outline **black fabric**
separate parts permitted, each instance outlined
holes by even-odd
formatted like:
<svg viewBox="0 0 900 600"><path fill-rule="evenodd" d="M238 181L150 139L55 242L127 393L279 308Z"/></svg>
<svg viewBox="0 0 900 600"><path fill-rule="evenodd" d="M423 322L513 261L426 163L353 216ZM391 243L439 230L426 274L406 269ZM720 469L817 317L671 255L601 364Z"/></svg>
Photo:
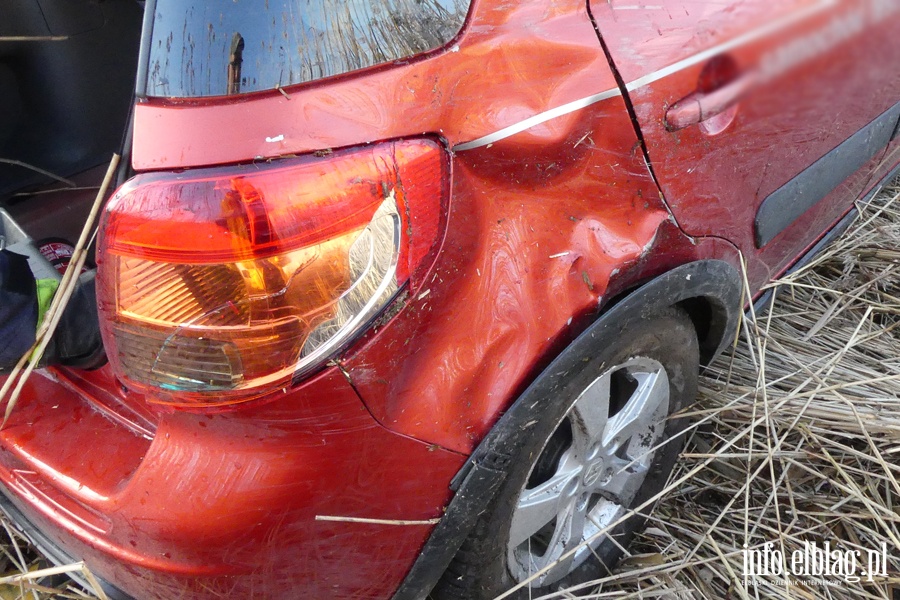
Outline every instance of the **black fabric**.
<svg viewBox="0 0 900 600"><path fill-rule="evenodd" d="M0 372L11 368L34 343L38 311L35 280L25 257L3 249L0 253Z"/></svg>
<svg viewBox="0 0 900 600"><path fill-rule="evenodd" d="M35 341L38 307L35 279L24 256L4 250L0 252L0 374L10 369L31 347ZM40 365L60 364L82 368L96 368L104 363L105 359L99 327L93 273L88 273L81 277L61 317L53 337L44 352Z"/></svg>
<svg viewBox="0 0 900 600"><path fill-rule="evenodd" d="M94 277L92 272L81 276L77 286L68 303L45 355L43 362L57 362L66 366L90 369L98 367L105 363L105 353L103 349L99 326Z"/></svg>

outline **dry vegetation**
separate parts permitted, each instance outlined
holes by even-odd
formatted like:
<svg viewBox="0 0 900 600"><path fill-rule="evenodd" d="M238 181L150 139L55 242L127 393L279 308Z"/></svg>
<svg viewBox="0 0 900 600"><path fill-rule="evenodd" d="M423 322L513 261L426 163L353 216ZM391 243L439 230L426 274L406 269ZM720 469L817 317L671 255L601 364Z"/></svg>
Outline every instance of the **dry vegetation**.
<svg viewBox="0 0 900 600"><path fill-rule="evenodd" d="M888 586L900 580L900 468L895 464L900 448L900 356L897 331L900 323L900 190L897 181L868 205L860 206L862 216L846 235L805 269L778 282L774 301L765 313L745 322L736 350L720 358L701 380L701 398L690 410L695 420L684 454L669 487L632 554L612 576L583 587L558 592L543 598L683 598L713 600L751 598L893 599ZM853 582L837 577L839 585L815 585L816 581L784 584L771 577L756 577L756 586L743 585L743 547L760 550L767 541L786 556L810 542L862 553L860 569L865 569L867 551L887 545L887 576ZM27 579L0 589L1 598L84 597L67 580ZM2 566L11 574L41 567L39 556L15 537L2 549ZM65 591L54 597L52 587Z"/></svg>

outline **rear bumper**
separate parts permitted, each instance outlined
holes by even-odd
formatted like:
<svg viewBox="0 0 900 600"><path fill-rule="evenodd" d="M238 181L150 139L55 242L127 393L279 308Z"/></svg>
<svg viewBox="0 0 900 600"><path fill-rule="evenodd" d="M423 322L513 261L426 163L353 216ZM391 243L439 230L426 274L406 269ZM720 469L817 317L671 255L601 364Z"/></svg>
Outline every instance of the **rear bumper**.
<svg viewBox="0 0 900 600"><path fill-rule="evenodd" d="M233 410L204 413L173 412L162 414L149 432L102 414L76 379L35 374L0 437L0 482L7 497L3 507L21 530L54 560L63 563L81 560L121 598L196 599L230 597L253 598L388 598L408 571L450 498L449 483L465 457L389 432L374 421L340 372L333 368L267 402L259 401ZM413 521L411 525L358 522L349 519Z"/></svg>

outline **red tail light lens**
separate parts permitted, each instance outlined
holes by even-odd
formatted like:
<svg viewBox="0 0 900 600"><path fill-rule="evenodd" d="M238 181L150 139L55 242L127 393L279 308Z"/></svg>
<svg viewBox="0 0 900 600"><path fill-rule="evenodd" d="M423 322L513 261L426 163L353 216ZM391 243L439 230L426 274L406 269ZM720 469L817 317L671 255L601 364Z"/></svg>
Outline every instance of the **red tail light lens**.
<svg viewBox="0 0 900 600"><path fill-rule="evenodd" d="M104 339L113 369L156 401L180 404L226 404L254 397L313 370L355 336L423 264L436 245L447 182L447 157L440 147L430 140L408 140L266 164L192 170L178 174L140 174L120 189L109 203L101 230L98 296Z"/></svg>

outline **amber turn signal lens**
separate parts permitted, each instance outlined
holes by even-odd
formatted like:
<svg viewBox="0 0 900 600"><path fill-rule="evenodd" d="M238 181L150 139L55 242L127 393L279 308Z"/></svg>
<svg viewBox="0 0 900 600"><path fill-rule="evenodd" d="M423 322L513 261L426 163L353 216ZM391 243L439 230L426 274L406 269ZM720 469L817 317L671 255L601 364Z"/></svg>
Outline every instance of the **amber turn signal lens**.
<svg viewBox="0 0 900 600"><path fill-rule="evenodd" d="M191 405L227 404L259 396L317 368L364 329L426 259L437 241L447 175L446 154L431 140L407 140L340 152L323 157L306 157L265 164L137 176L116 192L105 213L100 245L99 294L102 328L111 364L122 378L145 391L152 401Z"/></svg>

